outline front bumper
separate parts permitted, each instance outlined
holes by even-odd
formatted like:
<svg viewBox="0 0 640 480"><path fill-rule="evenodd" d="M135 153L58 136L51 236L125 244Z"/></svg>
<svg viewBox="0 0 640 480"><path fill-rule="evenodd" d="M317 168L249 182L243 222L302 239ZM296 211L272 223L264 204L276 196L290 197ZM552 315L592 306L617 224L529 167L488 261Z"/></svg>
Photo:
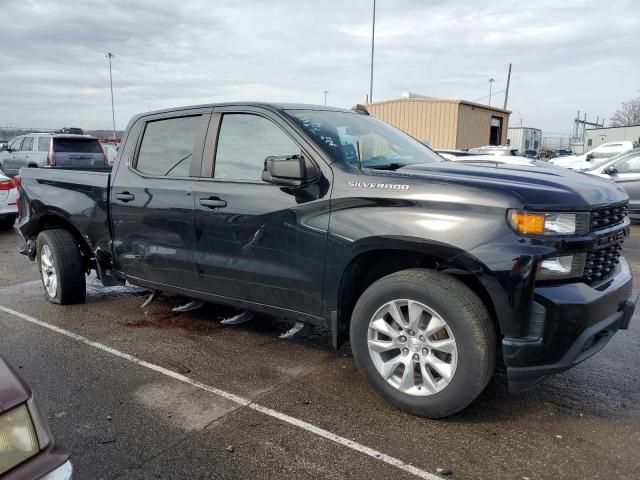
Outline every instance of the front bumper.
<svg viewBox="0 0 640 480"><path fill-rule="evenodd" d="M579 282L555 286L536 287L534 297L534 306L531 323L538 326L538 334L522 338L504 337L503 342L503 352L509 383L509 389L513 392L521 391L537 383L547 375L567 370L598 352L605 346L617 330L627 328L634 311L638 296L632 293L632 279L630 269L625 259L621 257L617 273L601 285L595 287Z"/></svg>

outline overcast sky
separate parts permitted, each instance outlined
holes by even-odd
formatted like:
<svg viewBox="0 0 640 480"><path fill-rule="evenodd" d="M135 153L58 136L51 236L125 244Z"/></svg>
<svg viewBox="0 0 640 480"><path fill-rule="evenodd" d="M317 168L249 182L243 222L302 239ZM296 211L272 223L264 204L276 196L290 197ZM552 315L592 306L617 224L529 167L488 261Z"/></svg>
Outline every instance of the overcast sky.
<svg viewBox="0 0 640 480"><path fill-rule="evenodd" d="M209 102L240 100L291 101L322 104L324 89L329 90L328 104L345 107L364 102L368 92L372 0L275 1L107 0L92 1L0 0L2 23L0 35L0 126L44 127L79 126L88 129L111 127L111 118L106 51L114 52L113 75L117 128L123 128L132 114L152 109ZM608 119L623 101L640 95L640 9L636 0L548 0L524 1L437 0L377 0L374 100L391 99L406 91L437 97L458 98L488 102L489 78L494 77L494 92L504 90L509 62L513 63L509 108L513 110L510 124L542 128L545 133L569 133L577 110ZM503 92L494 95L492 104L503 104Z"/></svg>

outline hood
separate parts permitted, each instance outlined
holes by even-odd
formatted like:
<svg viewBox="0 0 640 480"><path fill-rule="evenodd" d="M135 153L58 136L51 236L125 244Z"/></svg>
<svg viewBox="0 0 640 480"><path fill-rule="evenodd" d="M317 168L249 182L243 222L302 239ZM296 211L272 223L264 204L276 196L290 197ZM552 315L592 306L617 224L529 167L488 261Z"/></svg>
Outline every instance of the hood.
<svg viewBox="0 0 640 480"><path fill-rule="evenodd" d="M30 390L17 374L1 356L0 358L0 412L10 409L28 400L31 396Z"/></svg>
<svg viewBox="0 0 640 480"><path fill-rule="evenodd" d="M472 165L449 162L423 164L407 166L394 172L384 172L390 174L397 173L437 181L513 193L526 206L533 208L572 210L570 209L587 210L596 206L607 205L628 200L627 194L616 184L610 180L561 168L538 161L534 166L524 166L496 163L484 165Z"/></svg>

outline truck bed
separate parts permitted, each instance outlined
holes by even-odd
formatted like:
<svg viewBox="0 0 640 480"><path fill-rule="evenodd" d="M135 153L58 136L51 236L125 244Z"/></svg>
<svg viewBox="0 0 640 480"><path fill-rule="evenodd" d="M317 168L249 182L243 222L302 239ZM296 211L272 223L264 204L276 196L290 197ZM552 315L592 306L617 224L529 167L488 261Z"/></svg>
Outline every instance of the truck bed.
<svg viewBox="0 0 640 480"><path fill-rule="evenodd" d="M91 255L97 257L103 252L105 258L110 258L111 244L109 213L109 189L111 174L106 172L49 169L23 168L20 172L21 184L19 188L20 197L19 202L20 215L18 227L25 241L25 251L31 259L35 257L35 239L43 224L70 227L72 232L84 242Z"/></svg>

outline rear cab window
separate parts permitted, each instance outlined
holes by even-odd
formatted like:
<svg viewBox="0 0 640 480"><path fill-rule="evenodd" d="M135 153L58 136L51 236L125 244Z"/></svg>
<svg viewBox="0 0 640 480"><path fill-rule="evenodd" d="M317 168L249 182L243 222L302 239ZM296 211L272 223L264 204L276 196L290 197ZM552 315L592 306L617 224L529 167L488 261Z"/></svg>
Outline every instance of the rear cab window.
<svg viewBox="0 0 640 480"><path fill-rule="evenodd" d="M202 115L193 115L149 121L145 126L134 169L143 174L153 176L188 177L196 138L200 132Z"/></svg>

